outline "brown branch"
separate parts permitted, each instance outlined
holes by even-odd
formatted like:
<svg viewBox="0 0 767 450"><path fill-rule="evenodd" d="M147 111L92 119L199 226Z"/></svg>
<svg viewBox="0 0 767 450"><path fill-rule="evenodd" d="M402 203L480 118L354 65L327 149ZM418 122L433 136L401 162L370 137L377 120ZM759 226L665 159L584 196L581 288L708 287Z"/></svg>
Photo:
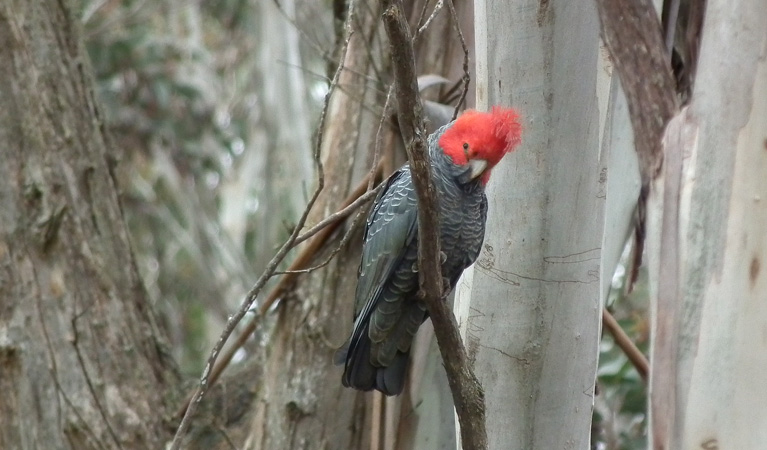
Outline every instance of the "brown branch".
<svg viewBox="0 0 767 450"><path fill-rule="evenodd" d="M333 250L323 261L316 265L299 269L288 269L282 272L278 272L278 274L302 274L312 272L328 265L337 254L344 248L351 238L353 232L357 227L364 214L365 210L360 210L354 218L343 237ZM348 209L352 210L371 200L373 196L372 194L377 194L384 186L384 184L380 184L372 190L367 191L352 204L343 209ZM341 221L341 217L339 215L333 223ZM333 216L337 215L339 213L334 213Z"/></svg>
<svg viewBox="0 0 767 450"><path fill-rule="evenodd" d="M429 6L429 0L424 0L420 13L416 22L416 28L420 30L421 26L427 18L426 14ZM414 42L417 42L421 32L416 32L416 34L414 37Z"/></svg>
<svg viewBox="0 0 767 450"><path fill-rule="evenodd" d="M487 437L485 425L484 393L470 366L466 352L461 340L455 318L443 300L443 289L439 253L439 228L436 192L430 175L428 150L426 146L422 105L419 97L415 69L415 60L411 35L401 0L382 0L383 20L389 40L394 73L396 98L398 102L398 120L410 163L410 168L418 199L419 278L422 297L433 323L460 424L463 448L474 450L487 448Z"/></svg>
<svg viewBox="0 0 767 450"><path fill-rule="evenodd" d="M635 368L644 381L647 383L649 371L649 363L644 354L638 349L634 343L625 332L615 318L607 309L603 309L602 317L604 326L613 338L614 342L624 353Z"/></svg>
<svg viewBox="0 0 767 450"><path fill-rule="evenodd" d="M191 423L191 419L197 407L211 386L210 377L211 372L225 344L239 323L249 311L263 288L276 271L278 266L282 262L293 245L311 210L323 187L322 169L318 167L320 182L309 201L293 232L270 261L262 274L246 295L237 312L229 317L219 338L211 351L194 395L188 405L169 450L176 450L180 448L182 438Z"/></svg>
<svg viewBox="0 0 767 450"><path fill-rule="evenodd" d="M670 62L665 46L660 22L651 0L596 0L601 24L602 36L611 56L626 96L635 138L635 145L638 156L643 185L647 183L658 175L663 160L661 141L666 125L678 110L678 103L676 95L676 85L671 71Z"/></svg>
<svg viewBox="0 0 767 450"><path fill-rule="evenodd" d="M373 162L367 176L343 205L348 205L320 222L297 239L296 243L301 242L315 233L329 224L346 216L373 197L383 188L384 184L374 187L379 175L383 173L388 175L389 171L383 169L384 164L379 160L382 142L382 131L387 117L393 91L393 85L388 91L376 134ZM347 243L351 237L352 232L362 218L363 211L359 211L353 220L351 225L341 241L326 259L321 263L311 267L286 271L280 273L309 273L327 265ZM367 192L360 191L367 179ZM358 197L358 193L363 194Z"/></svg>

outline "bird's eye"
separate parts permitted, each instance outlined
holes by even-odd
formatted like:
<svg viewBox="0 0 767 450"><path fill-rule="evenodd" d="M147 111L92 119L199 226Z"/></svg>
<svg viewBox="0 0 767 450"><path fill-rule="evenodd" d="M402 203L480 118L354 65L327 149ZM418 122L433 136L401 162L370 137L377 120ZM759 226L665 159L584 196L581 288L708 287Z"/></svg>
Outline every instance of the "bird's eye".
<svg viewBox="0 0 767 450"><path fill-rule="evenodd" d="M468 150L469 148L469 144L465 142L463 144L463 148L464 150Z"/></svg>

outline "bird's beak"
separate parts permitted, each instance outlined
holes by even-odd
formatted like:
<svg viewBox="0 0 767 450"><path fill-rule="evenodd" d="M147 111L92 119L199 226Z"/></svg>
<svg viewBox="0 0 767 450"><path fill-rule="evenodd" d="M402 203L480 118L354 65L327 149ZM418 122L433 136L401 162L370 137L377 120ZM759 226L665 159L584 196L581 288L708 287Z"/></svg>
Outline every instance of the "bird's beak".
<svg viewBox="0 0 767 450"><path fill-rule="evenodd" d="M482 175L487 168L488 164L487 160L481 159L472 159L468 162L470 169L469 179L473 180Z"/></svg>

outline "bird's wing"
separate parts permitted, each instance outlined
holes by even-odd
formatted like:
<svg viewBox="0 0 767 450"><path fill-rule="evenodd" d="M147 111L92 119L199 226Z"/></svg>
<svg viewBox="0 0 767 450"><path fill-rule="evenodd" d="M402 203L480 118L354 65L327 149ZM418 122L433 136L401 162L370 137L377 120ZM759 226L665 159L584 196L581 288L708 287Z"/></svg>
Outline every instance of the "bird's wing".
<svg viewBox="0 0 767 450"><path fill-rule="evenodd" d="M382 288L399 265L408 247L412 245L417 236L417 199L411 179L409 167L405 166L397 171L388 179L387 184L377 198L368 218L363 238L363 251L358 276L358 283L355 297L355 320L352 341L359 337L378 301Z"/></svg>
<svg viewBox="0 0 767 450"><path fill-rule="evenodd" d="M477 227L477 232L468 238L468 258L466 262L466 267L467 267L474 263L478 257L481 251L485 232L485 225L487 218L487 214L488 204L486 195L483 192L479 210L479 214L476 220L481 226Z"/></svg>

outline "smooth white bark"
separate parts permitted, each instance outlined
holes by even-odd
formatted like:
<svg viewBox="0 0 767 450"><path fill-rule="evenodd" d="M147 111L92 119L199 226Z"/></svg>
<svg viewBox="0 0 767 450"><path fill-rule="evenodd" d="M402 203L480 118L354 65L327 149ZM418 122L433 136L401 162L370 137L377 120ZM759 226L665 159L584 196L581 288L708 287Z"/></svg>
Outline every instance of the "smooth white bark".
<svg viewBox="0 0 767 450"><path fill-rule="evenodd" d="M477 102L479 110L498 103L519 109L526 129L521 147L495 169L488 190L490 206L485 244L477 263L466 273L457 290L456 310L475 369L486 392L490 449L588 449L600 323L601 265L606 185L607 152L600 156L600 131L611 129L605 123L610 80L597 72L606 68L600 55L597 15L593 4L567 1L536 2L530 1L492 2L476 2Z"/></svg>
<svg viewBox="0 0 767 450"><path fill-rule="evenodd" d="M767 276L765 270L767 259L767 97L767 10L760 0L727 1L710 0L706 14L698 73L690 106L672 121L665 140L666 151L682 151L682 178L679 210L675 211L663 204L662 180L655 185L650 205L649 252L653 299L657 298L659 278L667 263L659 258L662 217L665 213L679 216L679 303L675 305L676 316L672 336L675 347L654 341L652 360L671 360L669 373L654 373L651 382L651 400L657 402L656 393L671 382L676 388L671 411L658 411L652 418L652 428L671 422L666 440L655 429L655 448L688 449L763 449L767 444L767 394L764 388L764 371L767 366Z"/></svg>

